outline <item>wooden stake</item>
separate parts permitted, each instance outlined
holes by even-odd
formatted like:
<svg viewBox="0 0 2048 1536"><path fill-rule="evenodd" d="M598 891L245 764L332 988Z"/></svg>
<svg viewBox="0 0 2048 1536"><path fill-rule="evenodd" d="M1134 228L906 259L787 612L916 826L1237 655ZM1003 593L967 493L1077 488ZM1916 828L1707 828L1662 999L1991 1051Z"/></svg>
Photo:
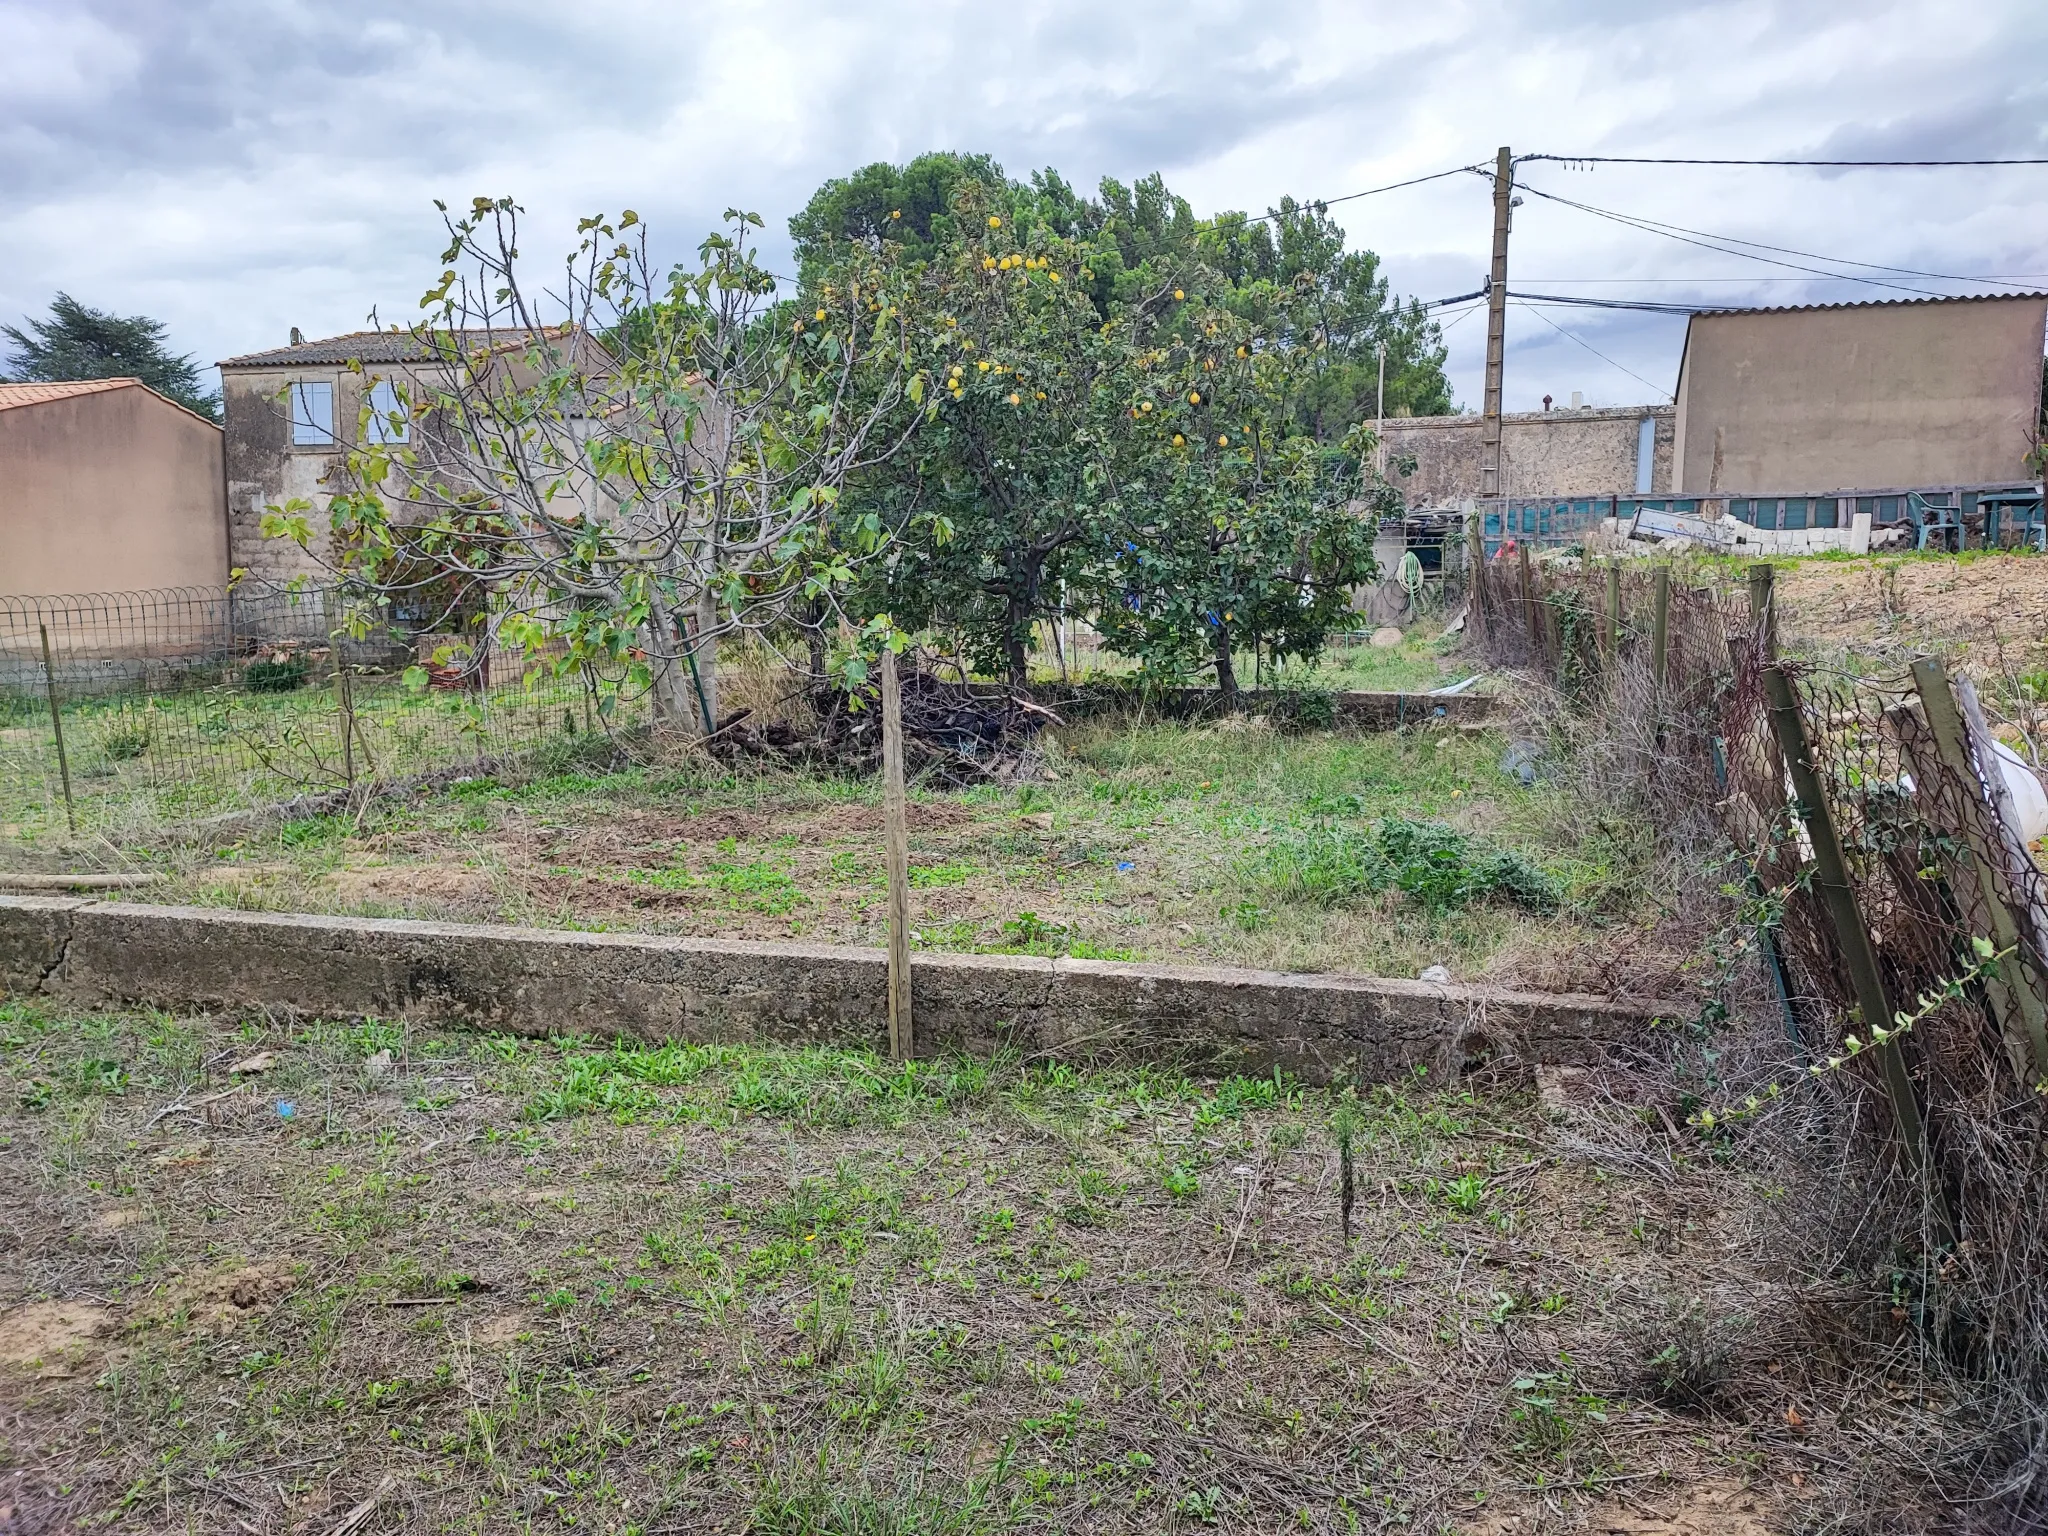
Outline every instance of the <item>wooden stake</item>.
<svg viewBox="0 0 2048 1536"><path fill-rule="evenodd" d="M1755 633L1760 636L1764 647L1763 660L1767 663L1775 660L1778 654L1778 641L1774 596L1774 569L1768 562L1758 562L1748 568L1749 605Z"/></svg>
<svg viewBox="0 0 2048 1536"><path fill-rule="evenodd" d="M77 832L75 806L62 725L51 647L46 624L39 624L45 669L47 698L52 720L69 828L73 836Z"/></svg>
<svg viewBox="0 0 2048 1536"><path fill-rule="evenodd" d="M1481 524L1485 513L1475 508L1466 524L1467 549L1470 566L1467 603L1468 623L1482 640L1486 637L1485 594L1485 545Z"/></svg>
<svg viewBox="0 0 2048 1536"><path fill-rule="evenodd" d="M896 653L885 645L882 656L884 810L888 896L888 1014L891 1059L903 1062L915 1056L911 1001L909 939L908 856L900 690Z"/></svg>
<svg viewBox="0 0 2048 1536"><path fill-rule="evenodd" d="M1654 682L1661 689L1666 683L1670 579L1669 567L1659 566L1653 575L1653 604L1652 665Z"/></svg>
<svg viewBox="0 0 2048 1536"><path fill-rule="evenodd" d="M1893 1028L1897 1017L1879 970L1875 948L1863 922L1832 814L1811 758L1804 724L1791 681L1781 665L1772 664L1762 671L1770 717L1792 781L1796 813L1804 823L1813 846L1814 884L1824 900L1839 952L1854 985L1866 1033L1876 1027ZM1898 1040L1872 1047L1879 1061L1900 1138L1910 1164L1917 1174L1926 1170L1925 1132L1920 1109ZM1944 1226L1952 1229L1942 1191L1933 1190Z"/></svg>
<svg viewBox="0 0 2048 1536"><path fill-rule="evenodd" d="M1621 603L1621 566L1618 558L1609 562L1606 573L1605 610L1603 616L1602 647L1604 659L1611 665L1615 659L1618 651L1618 634Z"/></svg>
<svg viewBox="0 0 2048 1536"><path fill-rule="evenodd" d="M1526 541L1517 545L1521 596L1524 607L1524 620L1529 632L1531 643L1540 650L1544 639L1540 613L1537 611L1535 581L1529 549Z"/></svg>
<svg viewBox="0 0 2048 1536"><path fill-rule="evenodd" d="M1940 660L1923 657L1912 668L1926 727L1939 768L1952 780L1951 793L1958 785L1975 799L1980 781L1971 759L1967 727ZM2024 1078L2026 1057L2031 1053L2037 1075L2048 1076L2048 1013L2026 948L2018 947L2009 977L1987 977L1984 985L2000 1021L2015 1046L2015 1063ZM1962 833L1990 938L2001 952L2021 945L2019 925L2000 893L1996 873L2006 862L2003 849L1994 844L1980 815L1964 813L1960 827L1937 827L1946 834ZM1920 813L1931 824L1939 804L1932 775L1918 764L1928 799ZM1985 777L2001 773L1995 761L1987 765Z"/></svg>
<svg viewBox="0 0 2048 1536"><path fill-rule="evenodd" d="M355 726L349 675L343 660L341 641L337 636L333 641L334 677L341 733L345 784L352 789L355 781L354 752Z"/></svg>

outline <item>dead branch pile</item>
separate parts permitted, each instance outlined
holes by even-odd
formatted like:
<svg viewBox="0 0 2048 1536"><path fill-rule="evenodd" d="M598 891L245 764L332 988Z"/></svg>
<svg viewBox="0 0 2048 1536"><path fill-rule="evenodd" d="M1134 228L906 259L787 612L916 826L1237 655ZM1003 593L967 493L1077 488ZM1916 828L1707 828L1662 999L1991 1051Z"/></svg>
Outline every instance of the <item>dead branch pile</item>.
<svg viewBox="0 0 2048 1536"><path fill-rule="evenodd" d="M1035 738L1046 726L1064 723L1057 714L998 687L946 681L915 667L900 674L906 771L913 780L944 789L1035 780L1044 773ZM763 719L747 709L726 717L708 745L725 758L760 757L857 773L880 771L882 718L879 684L871 681L852 693L830 683L813 684L804 694L808 730L788 719Z"/></svg>

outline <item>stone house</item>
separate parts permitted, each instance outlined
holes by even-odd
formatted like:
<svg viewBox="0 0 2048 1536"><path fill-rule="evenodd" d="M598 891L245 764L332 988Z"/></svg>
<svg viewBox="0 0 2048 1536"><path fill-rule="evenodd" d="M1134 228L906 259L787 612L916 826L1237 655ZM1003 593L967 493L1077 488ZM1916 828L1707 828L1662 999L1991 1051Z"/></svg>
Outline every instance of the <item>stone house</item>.
<svg viewBox="0 0 2048 1536"><path fill-rule="evenodd" d="M322 511L339 486L337 472L363 431L373 440L404 440L410 424L390 428L386 418L398 406L392 380L432 361L426 345L406 331L365 331L308 342L294 329L289 346L220 361L224 422L226 520L231 565L259 583L282 583L298 576L318 578L319 563L287 540L263 538L261 523L266 509L300 498Z"/></svg>

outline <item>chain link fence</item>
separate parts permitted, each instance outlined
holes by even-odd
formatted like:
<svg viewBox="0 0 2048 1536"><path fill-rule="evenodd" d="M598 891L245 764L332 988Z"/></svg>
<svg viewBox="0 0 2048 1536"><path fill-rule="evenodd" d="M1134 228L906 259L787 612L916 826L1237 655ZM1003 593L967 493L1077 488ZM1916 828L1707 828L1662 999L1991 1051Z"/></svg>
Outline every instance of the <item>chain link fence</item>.
<svg viewBox="0 0 2048 1536"><path fill-rule="evenodd" d="M0 844L47 845L78 834L120 842L213 817L331 793L350 794L568 745L595 734L626 735L647 723L645 697L585 670L558 671L552 655L515 652L495 644L488 612L456 632L421 632L400 612L383 608L360 636L345 631L343 603L334 591L236 587L0 600Z"/></svg>
<svg viewBox="0 0 2048 1536"><path fill-rule="evenodd" d="M1952 1361L1995 1376L2037 1407L2048 1395L2048 1073L2048 883L2034 858L2026 799L2041 793L2030 767L1995 739L1974 686L1929 657L1894 675L1852 675L1779 655L1770 567L1751 567L1747 590L1687 586L1673 567L1642 561L1531 561L1526 548L1481 564L1472 607L1481 645L1495 663L1549 679L1570 706L1627 717L1642 744L1651 797L1709 816L1747 864L1745 901L1791 1038L1786 1074L1698 1122L1708 1137L1796 1098L1853 1148L1879 1217L1864 1236L1874 1265L1893 1267L1884 1327L1918 1335Z"/></svg>

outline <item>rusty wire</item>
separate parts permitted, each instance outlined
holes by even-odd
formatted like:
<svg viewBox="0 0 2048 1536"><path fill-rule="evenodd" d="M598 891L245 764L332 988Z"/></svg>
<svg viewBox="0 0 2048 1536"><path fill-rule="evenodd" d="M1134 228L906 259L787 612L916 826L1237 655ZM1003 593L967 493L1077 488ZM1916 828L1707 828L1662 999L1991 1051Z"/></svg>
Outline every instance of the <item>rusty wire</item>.
<svg viewBox="0 0 2048 1536"><path fill-rule="evenodd" d="M1887 1280L1876 1321L2004 1404L1984 1421L2016 1450L1978 1449L1988 1467L2007 1457L2007 1482L2048 1484L2048 1454L2015 1429L2048 1402L2048 1239L2039 1218L2048 1205L2048 1102L2042 1091L2048 1063L2031 1044L2018 998L2048 999L2048 881L1995 803L1996 761L1987 737L1965 726L1961 771L1936 749L1922 676L1860 675L1777 659L1744 594L1682 585L1671 572L1664 685L1653 691L1665 792L1713 796L1713 819L1754 873L1755 902L1783 959L1786 1002L1809 1062L1847 1058L1815 1079L1795 1073L1803 1120L1849 1151L1861 1195L1844 1203L1833 1262ZM1603 633L1610 581L1605 565L1557 558L1490 562L1473 600L1478 631L1491 660L1550 678L1566 698L1607 705L1646 667L1655 568L1629 561L1620 578L1621 606L1611 651ZM2016 952L1915 1025L1900 1047L1928 1149L1919 1175L1907 1164L1876 1052L1849 1053L1847 1037L1870 1038L1848 956L1817 881L1815 820L1799 807L1764 688L1768 666L1782 667L1888 1004L1897 1014L1974 967L1977 938L2016 945Z"/></svg>

